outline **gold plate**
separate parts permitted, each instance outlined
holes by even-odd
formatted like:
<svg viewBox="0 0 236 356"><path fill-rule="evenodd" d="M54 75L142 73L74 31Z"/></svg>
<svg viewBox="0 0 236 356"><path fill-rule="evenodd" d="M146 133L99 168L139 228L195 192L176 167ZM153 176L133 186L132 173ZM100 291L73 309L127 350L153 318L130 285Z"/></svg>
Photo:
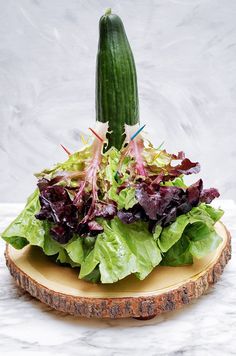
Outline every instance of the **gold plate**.
<svg viewBox="0 0 236 356"><path fill-rule="evenodd" d="M60 266L49 259L39 247L27 246L21 250L17 250L8 245L5 253L8 268L18 284L36 298L56 309L75 315L88 317L115 318L129 317L146 318L152 317L166 311L176 309L198 297L206 291L209 286L217 281L230 257L231 250L230 239L230 234L222 223L216 223L216 230L223 240L219 247L205 258L194 261L193 265L177 267L157 266L145 280L141 281L134 276L130 276L114 284L94 284L78 279L78 269Z"/></svg>

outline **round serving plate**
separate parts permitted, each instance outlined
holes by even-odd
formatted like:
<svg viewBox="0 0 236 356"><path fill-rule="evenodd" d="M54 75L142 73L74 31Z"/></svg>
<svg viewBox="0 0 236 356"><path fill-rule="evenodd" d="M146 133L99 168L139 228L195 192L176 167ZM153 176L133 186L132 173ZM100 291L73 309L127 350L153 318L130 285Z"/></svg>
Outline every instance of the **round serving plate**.
<svg viewBox="0 0 236 356"><path fill-rule="evenodd" d="M6 262L11 274L19 286L44 303L57 310L77 316L101 318L121 318L132 317L144 319L151 318L164 312L177 309L199 297L213 284L217 282L231 256L231 241L230 234L222 223L218 222L216 226L216 230L223 240L219 247L205 258L194 261L193 265L177 267L157 266L145 280L141 281L132 276L126 278L114 284L94 284L78 279L78 269L58 265L45 255L39 247L27 246L21 250L17 250L7 244L5 255Z"/></svg>

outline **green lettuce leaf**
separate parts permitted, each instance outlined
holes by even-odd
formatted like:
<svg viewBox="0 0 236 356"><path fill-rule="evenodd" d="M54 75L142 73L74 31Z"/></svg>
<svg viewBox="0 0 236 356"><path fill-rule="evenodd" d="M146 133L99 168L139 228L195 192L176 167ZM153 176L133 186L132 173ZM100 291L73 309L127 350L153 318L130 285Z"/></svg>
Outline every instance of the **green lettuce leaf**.
<svg viewBox="0 0 236 356"><path fill-rule="evenodd" d="M95 245L94 247L87 256L84 261L81 265L80 274L79 273L79 278L83 278L91 274L94 269L96 268L99 263L99 248L100 242L98 241L101 236L101 233L96 239Z"/></svg>
<svg viewBox="0 0 236 356"><path fill-rule="evenodd" d="M224 212L222 209L217 209L208 204L202 203L200 206L200 208L206 212L215 223L217 221L223 216Z"/></svg>
<svg viewBox="0 0 236 356"><path fill-rule="evenodd" d="M69 264L73 269L74 267L78 267L81 265L79 264L74 262L70 257L65 249L61 249L58 254L56 261L61 263L62 264Z"/></svg>
<svg viewBox="0 0 236 356"><path fill-rule="evenodd" d="M128 187L122 190L121 191L118 195L117 192L117 185L116 187L112 187L108 192L108 194L109 198L113 200L117 203L118 209L123 209L123 208L127 210L131 208L136 204L138 203L138 202L135 196L136 191L134 187Z"/></svg>
<svg viewBox="0 0 236 356"><path fill-rule="evenodd" d="M153 236L153 237L156 242L159 237L162 231L162 227L160 225L156 225L155 230Z"/></svg>
<svg viewBox="0 0 236 356"><path fill-rule="evenodd" d="M101 184L104 184L100 187L104 193L106 193L108 189L114 186L119 186L128 176L126 172L127 165L130 160L129 158L126 158L123 163L121 167L121 169L122 177L119 177L119 182L118 184L117 177L117 172L121 154L120 153L116 148L112 147L107 152L102 155L102 159L99 172L98 173L99 179Z"/></svg>
<svg viewBox="0 0 236 356"><path fill-rule="evenodd" d="M80 278L83 278L91 273L98 264L102 283L113 283L133 273L140 279L144 279L152 270L156 266L161 262L161 253L152 235L148 231L146 222L139 222L128 225L123 224L118 218L116 218L109 222L103 221L104 232L97 237L94 248L89 254L81 265Z"/></svg>
<svg viewBox="0 0 236 356"><path fill-rule="evenodd" d="M189 249L189 240L188 238L184 233L181 238L164 254L163 259L161 262L161 265L172 266L176 266L192 264L193 262L193 257Z"/></svg>
<svg viewBox="0 0 236 356"><path fill-rule="evenodd" d="M193 263L193 257L198 258L202 258L216 249L222 241L222 239L216 232L214 226L215 222L222 216L222 210L211 207L204 204L202 204L198 207L194 208L188 213L178 217L174 223L163 229L161 234L158 240L158 244L163 253L164 252L162 263L164 265L175 266Z"/></svg>
<svg viewBox="0 0 236 356"><path fill-rule="evenodd" d="M211 207L211 209L206 208L206 204L202 204L199 206L194 208L189 212L187 214L181 215L176 219L174 223L163 229L158 239L158 244L162 252L167 252L181 237L184 232L186 227L190 224L201 223L209 228L214 230L214 224L222 215L222 211L215 209Z"/></svg>
<svg viewBox="0 0 236 356"><path fill-rule="evenodd" d="M45 227L45 223L35 218L35 214L40 210L39 192L37 188L34 193L28 198L27 203L23 211L19 215L7 228L2 234L2 238L16 248L19 249L23 247L29 243L33 245L39 246L43 248L44 244Z"/></svg>
<svg viewBox="0 0 236 356"><path fill-rule="evenodd" d="M43 245L44 246L39 246L43 248L45 254L49 256L55 255L57 254L63 249L61 245L54 240L52 238L49 232L50 230L51 224L43 220L42 225L44 229L44 233L43 240L44 238ZM42 245L41 243L40 245Z"/></svg>
<svg viewBox="0 0 236 356"><path fill-rule="evenodd" d="M210 253L216 249L222 241L222 239L215 231L214 226L210 227L203 223L199 222L191 225L187 227L185 233L189 240L189 250L191 254L195 257L199 259L202 258Z"/></svg>
<svg viewBox="0 0 236 356"><path fill-rule="evenodd" d="M159 247L162 252L167 252L181 237L184 231L186 226L189 224L189 220L187 214L178 217L175 222L164 228L163 229L157 241Z"/></svg>
<svg viewBox="0 0 236 356"><path fill-rule="evenodd" d="M84 258L83 239L77 235L74 235L73 239L70 242L65 245L64 246L65 249L68 255L73 262L80 265L83 262Z"/></svg>
<svg viewBox="0 0 236 356"><path fill-rule="evenodd" d="M90 274L86 275L83 279L89 282L95 283L99 283L101 280L101 276L100 271L98 265Z"/></svg>
<svg viewBox="0 0 236 356"><path fill-rule="evenodd" d="M103 193L110 199L116 202L118 206L118 209L128 209L133 207L137 202L135 195L135 187L128 187L121 190L121 192L117 193L117 188L129 178L129 173L128 175L126 171L128 166L131 161L131 157L125 157L120 167L118 166L120 159L120 151L119 151L113 147L103 155L101 168L99 172L100 182L102 182L101 188ZM119 175L116 174L119 168Z"/></svg>
<svg viewBox="0 0 236 356"><path fill-rule="evenodd" d="M66 161L58 163L51 168L46 169L34 175L38 178L45 178L50 180L51 179L56 176L59 172L63 171L70 172L82 172L85 168L87 162L91 156L91 146L85 146L84 148L70 155L68 159Z"/></svg>
<svg viewBox="0 0 236 356"><path fill-rule="evenodd" d="M28 199L25 207L21 213L17 217L6 229L1 235L4 240L12 245L15 249L20 249L29 244L41 247L44 251L45 254L50 256L59 253L63 249L60 244L59 244L51 238L49 231L51 226L50 222L39 220L35 218L35 214L40 210L39 193L37 188L31 196Z"/></svg>
<svg viewBox="0 0 236 356"><path fill-rule="evenodd" d="M161 185L168 186L176 186L182 188L187 188L187 186L184 182L183 176L179 176L181 177L178 177L173 180L168 181L161 184Z"/></svg>
<svg viewBox="0 0 236 356"><path fill-rule="evenodd" d="M120 153L116 148L112 147L102 156L101 168L99 174L100 180L102 181L103 180L111 185L114 183L117 184L115 177L118 168L118 164L120 159Z"/></svg>
<svg viewBox="0 0 236 356"><path fill-rule="evenodd" d="M154 171L160 171L161 168L163 168L171 163L172 159L172 156L164 150L163 150L159 148L158 149L154 148L152 144L150 142L148 146L144 148L143 153L145 160L150 168Z"/></svg>

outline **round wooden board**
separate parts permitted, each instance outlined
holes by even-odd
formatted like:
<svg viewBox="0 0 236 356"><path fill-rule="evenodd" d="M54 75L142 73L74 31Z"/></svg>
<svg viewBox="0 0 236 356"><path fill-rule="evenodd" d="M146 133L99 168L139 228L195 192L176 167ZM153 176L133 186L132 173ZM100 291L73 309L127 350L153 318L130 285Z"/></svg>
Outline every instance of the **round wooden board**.
<svg viewBox="0 0 236 356"><path fill-rule="evenodd" d="M101 318L119 318L132 317L146 319L153 317L167 311L178 309L192 300L201 296L213 283L217 282L231 256L231 239L230 234L222 223L216 223L216 230L223 240L217 250L201 260L195 260L192 266L170 267L159 266L155 268L151 274L143 281L137 280L134 276L130 276L114 284L97 285L78 279L78 270L67 267L63 267L56 264L43 254L42 250L36 247L28 246L21 250L16 250L8 245L5 252L6 262L11 274L19 286L26 290L33 296L55 309L77 316Z"/></svg>

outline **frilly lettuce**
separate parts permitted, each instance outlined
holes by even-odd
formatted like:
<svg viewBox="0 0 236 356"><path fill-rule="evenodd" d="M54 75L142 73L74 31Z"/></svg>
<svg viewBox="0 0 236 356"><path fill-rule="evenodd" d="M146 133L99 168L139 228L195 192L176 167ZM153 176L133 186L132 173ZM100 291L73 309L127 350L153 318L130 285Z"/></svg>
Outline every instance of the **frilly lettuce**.
<svg viewBox="0 0 236 356"><path fill-rule="evenodd" d="M36 178L42 178L51 179L55 177L57 175L62 172L82 172L85 168L87 162L91 156L91 152L92 148L89 144L88 146L86 146L82 149L70 155L68 159L66 161L58 163L52 167L35 174Z"/></svg>
<svg viewBox="0 0 236 356"><path fill-rule="evenodd" d="M103 155L101 165L101 169L99 173L100 182L100 187L103 193L108 195L106 196L117 203L118 209L128 209L134 206L137 202L135 195L135 187L129 186L123 189L118 193L117 190L129 177L126 171L128 166L131 161L131 157L125 157L121 167L119 167L120 155L121 155L119 151L113 147ZM119 175L116 174L119 169Z"/></svg>

